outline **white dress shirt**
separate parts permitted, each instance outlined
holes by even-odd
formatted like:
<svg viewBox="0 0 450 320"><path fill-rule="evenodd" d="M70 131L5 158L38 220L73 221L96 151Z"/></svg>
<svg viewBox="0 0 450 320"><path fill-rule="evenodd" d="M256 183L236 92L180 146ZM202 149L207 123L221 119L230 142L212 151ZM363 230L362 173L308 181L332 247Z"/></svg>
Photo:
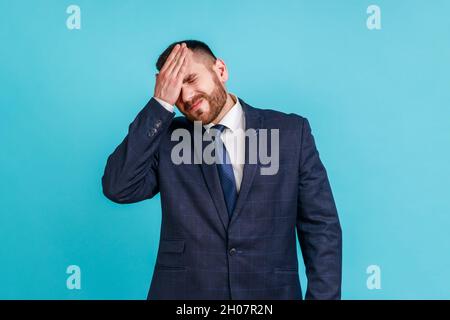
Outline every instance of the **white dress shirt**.
<svg viewBox="0 0 450 320"><path fill-rule="evenodd" d="M245 116L238 98L234 94L230 94L235 103L231 109L230 109L218 123L227 127L221 135L221 138L226 148L230 158L234 173L237 191L239 192L242 180L245 157ZM174 107L165 101L155 97L155 98L164 108L170 112L174 112ZM209 133L209 129L217 123L210 123L203 126Z"/></svg>

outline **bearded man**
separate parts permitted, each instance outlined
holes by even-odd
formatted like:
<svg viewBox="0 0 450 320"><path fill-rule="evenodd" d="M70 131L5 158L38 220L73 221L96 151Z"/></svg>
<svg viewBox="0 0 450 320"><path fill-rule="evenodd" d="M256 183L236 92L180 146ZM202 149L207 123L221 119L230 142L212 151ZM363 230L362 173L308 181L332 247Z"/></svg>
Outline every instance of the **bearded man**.
<svg viewBox="0 0 450 320"><path fill-rule="evenodd" d="M147 299L303 299L298 271L297 235L308 280L305 299L341 299L342 239L341 228L326 171L319 157L308 120L296 114L253 107L239 97L227 91L228 70L224 61L216 56L204 42L193 40L174 42L160 56L156 64L158 70L153 96L129 126L128 134L108 158L102 179L103 193L112 201L124 204L150 199L160 192L162 211L162 221L157 258ZM191 134L190 139L195 140L194 124L200 124L204 135L213 132L215 154L221 154L217 162L174 161L174 149L177 143L174 133L181 129ZM267 163L259 157L261 149L271 150L279 164L276 173L264 174ZM200 144L192 142L187 159L203 153L206 143L202 140ZM277 132L277 140L260 139L269 132ZM184 115L175 118L174 105ZM255 133L242 135L242 131Z"/></svg>

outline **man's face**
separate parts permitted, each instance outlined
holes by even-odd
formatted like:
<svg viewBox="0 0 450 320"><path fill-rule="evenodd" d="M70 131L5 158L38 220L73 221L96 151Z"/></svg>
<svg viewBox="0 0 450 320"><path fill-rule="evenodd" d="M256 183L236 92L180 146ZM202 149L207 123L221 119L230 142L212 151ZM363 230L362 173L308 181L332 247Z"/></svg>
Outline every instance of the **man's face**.
<svg viewBox="0 0 450 320"><path fill-rule="evenodd" d="M201 121L203 125L212 122L219 114L226 102L227 98L227 93L222 83L219 79L217 74L212 70L213 66L209 63L201 60L203 58L197 58L196 54L191 51L189 55L186 72L179 98L176 103L177 108L191 121Z"/></svg>

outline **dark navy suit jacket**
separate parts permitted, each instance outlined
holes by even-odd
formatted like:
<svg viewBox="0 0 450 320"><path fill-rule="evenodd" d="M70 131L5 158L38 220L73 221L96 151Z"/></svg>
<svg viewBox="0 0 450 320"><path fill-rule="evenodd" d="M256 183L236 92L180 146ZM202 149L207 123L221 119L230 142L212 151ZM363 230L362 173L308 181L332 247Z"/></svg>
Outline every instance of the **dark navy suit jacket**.
<svg viewBox="0 0 450 320"><path fill-rule="evenodd" d="M260 171L261 163L245 163L241 187L235 209L230 220L226 207L216 165L212 164L174 164L171 160L171 149L180 141L171 141L171 133L178 128L184 128L192 132L195 125L184 117L176 117L152 98L129 126L128 135L108 158L102 181L103 191L106 197L117 203L132 203L151 198L160 193L162 209L162 223L156 264L147 299L302 299L302 291L299 280L296 244L297 235L305 264L308 283L305 299L339 299L341 294L342 237L340 224L325 168L320 159L307 119L295 114L288 114L272 110L254 108L239 98L244 112L246 129L279 129L279 169L277 175L262 175ZM245 157L248 161L248 147Z"/></svg>

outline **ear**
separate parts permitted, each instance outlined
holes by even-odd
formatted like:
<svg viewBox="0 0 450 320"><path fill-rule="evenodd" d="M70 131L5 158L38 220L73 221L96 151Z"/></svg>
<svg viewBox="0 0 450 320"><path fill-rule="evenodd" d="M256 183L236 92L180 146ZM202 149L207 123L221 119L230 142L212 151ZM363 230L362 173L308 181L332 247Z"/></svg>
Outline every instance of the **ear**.
<svg viewBox="0 0 450 320"><path fill-rule="evenodd" d="M218 58L217 58L213 66L213 69L216 73L220 81L224 83L227 81L229 76L227 68L225 63L222 59Z"/></svg>

